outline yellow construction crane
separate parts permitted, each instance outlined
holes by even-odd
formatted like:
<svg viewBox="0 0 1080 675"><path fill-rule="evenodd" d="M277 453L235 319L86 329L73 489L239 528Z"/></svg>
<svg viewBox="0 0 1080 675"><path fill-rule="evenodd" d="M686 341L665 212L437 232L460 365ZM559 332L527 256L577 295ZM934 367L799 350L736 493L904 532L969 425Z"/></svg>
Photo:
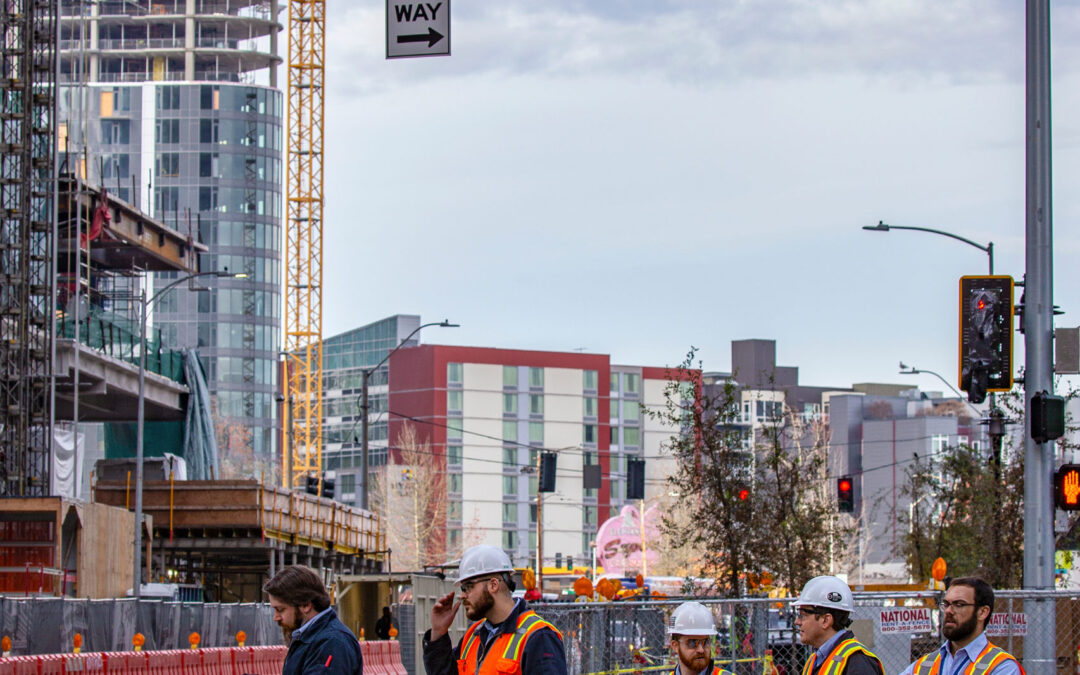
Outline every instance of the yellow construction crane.
<svg viewBox="0 0 1080 675"><path fill-rule="evenodd" d="M322 265L324 62L325 56L325 2L321 0L289 0L288 123L288 151L287 217L285 243L286 281L284 377L286 381L285 424L288 433L283 434L282 482L286 488L303 483L307 476L319 476L321 492L322 446Z"/></svg>

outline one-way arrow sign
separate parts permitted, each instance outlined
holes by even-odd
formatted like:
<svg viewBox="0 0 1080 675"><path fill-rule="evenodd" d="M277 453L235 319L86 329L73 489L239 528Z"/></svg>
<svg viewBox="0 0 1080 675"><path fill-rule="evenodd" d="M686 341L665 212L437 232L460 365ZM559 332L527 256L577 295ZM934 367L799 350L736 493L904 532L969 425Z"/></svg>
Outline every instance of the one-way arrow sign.
<svg viewBox="0 0 1080 675"><path fill-rule="evenodd" d="M387 29L386 54L387 58L439 55L450 55L450 0L435 0L428 2L408 2L401 0L386 0L386 13Z"/></svg>

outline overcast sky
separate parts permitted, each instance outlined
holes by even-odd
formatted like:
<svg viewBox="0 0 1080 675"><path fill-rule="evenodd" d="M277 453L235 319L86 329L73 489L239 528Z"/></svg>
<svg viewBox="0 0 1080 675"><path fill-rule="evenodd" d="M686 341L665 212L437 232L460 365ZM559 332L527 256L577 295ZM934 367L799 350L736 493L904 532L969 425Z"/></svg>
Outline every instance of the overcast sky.
<svg viewBox="0 0 1080 675"><path fill-rule="evenodd" d="M708 370L727 370L732 339L775 338L780 365L799 366L802 384L848 386L855 381L905 382L941 390L937 380L897 376L898 360L956 379L958 277L986 272L986 254L944 237L912 232L870 233L859 228L877 222L944 229L995 246L997 271L1020 278L1024 271L1024 3L1019 0L573 0L454 2L451 57L385 60L385 0L328 2L324 283L324 331L328 336L400 312L459 322L461 329L426 329L423 342L609 353L616 364L676 365L693 344ZM1080 326L1080 189L1080 6L1058 1L1053 14L1053 84L1055 300L1066 312L1057 326ZM1016 358L1022 362L1023 342L1017 334Z"/></svg>

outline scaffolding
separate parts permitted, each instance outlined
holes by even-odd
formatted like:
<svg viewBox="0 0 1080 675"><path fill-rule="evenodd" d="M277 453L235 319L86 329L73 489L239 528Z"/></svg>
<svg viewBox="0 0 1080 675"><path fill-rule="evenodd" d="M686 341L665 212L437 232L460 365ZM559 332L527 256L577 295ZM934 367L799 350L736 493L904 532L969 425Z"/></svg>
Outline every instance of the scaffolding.
<svg viewBox="0 0 1080 675"><path fill-rule="evenodd" d="M8 0L0 6L0 132L0 496L39 496L49 494L51 427L52 306L54 271L56 177L55 172L55 75L57 67L57 0Z"/></svg>

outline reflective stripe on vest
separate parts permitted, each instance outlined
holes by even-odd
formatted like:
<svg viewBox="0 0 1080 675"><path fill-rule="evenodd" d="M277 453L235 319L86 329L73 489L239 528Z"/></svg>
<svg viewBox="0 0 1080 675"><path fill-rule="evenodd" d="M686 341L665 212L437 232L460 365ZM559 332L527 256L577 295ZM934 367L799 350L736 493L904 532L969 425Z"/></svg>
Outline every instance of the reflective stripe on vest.
<svg viewBox="0 0 1080 675"><path fill-rule="evenodd" d="M723 669L718 666L714 666L712 672L711 670L711 675L735 675L729 671ZM671 673L671 675L681 675L679 671L679 667L677 664Z"/></svg>
<svg viewBox="0 0 1080 675"><path fill-rule="evenodd" d="M983 649L973 662L969 663L962 675L986 675L1004 661L1011 660L1018 663L1021 673L1025 673L1018 661L1010 654L993 644L988 642L987 646ZM938 651L924 656L917 660L912 675L938 675L941 665L942 658L940 649Z"/></svg>
<svg viewBox="0 0 1080 675"><path fill-rule="evenodd" d="M879 667L884 672L880 659L853 638L849 638L840 642L826 658L823 664L817 671L816 675L841 675L850 657L855 653L860 652L864 653L878 663ZM814 675L816 652L804 664L802 675Z"/></svg>
<svg viewBox="0 0 1080 675"><path fill-rule="evenodd" d="M520 660L527 640L535 632L543 628L550 628L562 640L562 634L551 624L530 610L519 615L516 629L511 633L501 633L497 635L482 662L479 658L480 640L476 630L485 622L479 620L468 628L462 640L462 645L457 663L459 675L512 675L521 673Z"/></svg>

